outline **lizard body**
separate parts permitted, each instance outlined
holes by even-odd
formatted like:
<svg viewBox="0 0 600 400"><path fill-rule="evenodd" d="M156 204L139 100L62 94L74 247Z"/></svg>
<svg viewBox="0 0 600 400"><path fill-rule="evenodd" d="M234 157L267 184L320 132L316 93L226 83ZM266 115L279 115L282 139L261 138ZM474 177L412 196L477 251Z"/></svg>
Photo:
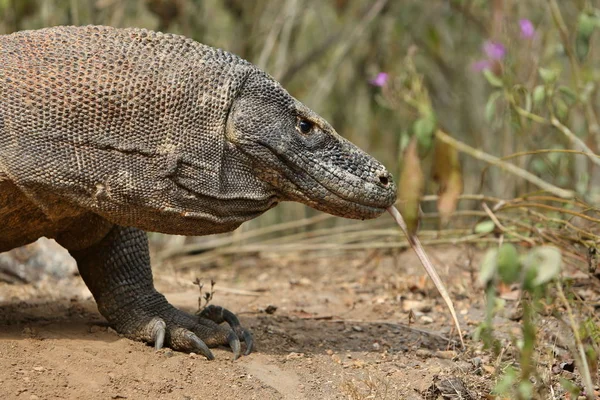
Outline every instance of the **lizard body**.
<svg viewBox="0 0 600 400"><path fill-rule="evenodd" d="M283 201L299 201L320 210L348 218L375 218L395 201L395 187L388 172L381 164L337 134L327 122L287 93L272 77L236 56L180 36L141 30L91 26L83 27L57 27L0 36L0 230L0 252L32 242L42 236L54 238L72 254L103 315L120 332L132 338L185 351L196 351L213 358L208 346L229 343L237 357L241 338L251 351L251 336L229 311L213 306L198 318L174 309L153 287L145 230L184 235L203 235L230 231ZM231 327L218 325L225 320Z"/></svg>

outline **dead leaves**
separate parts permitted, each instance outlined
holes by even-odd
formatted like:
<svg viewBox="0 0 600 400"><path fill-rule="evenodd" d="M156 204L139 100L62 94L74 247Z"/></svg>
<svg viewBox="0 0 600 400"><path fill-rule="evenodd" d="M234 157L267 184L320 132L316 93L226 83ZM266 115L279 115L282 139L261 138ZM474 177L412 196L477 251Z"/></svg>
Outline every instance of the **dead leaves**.
<svg viewBox="0 0 600 400"><path fill-rule="evenodd" d="M434 162L432 172L432 178L437 182L439 186L437 207L440 214L440 221L442 225L446 225L457 207L459 197L463 190L463 184L462 173L457 150L444 142L437 140L435 145L434 156Z"/></svg>
<svg viewBox="0 0 600 400"><path fill-rule="evenodd" d="M424 188L424 177L419 156L416 136L413 136L404 153L403 164L399 182L399 210L405 221L410 234L414 235L418 229L419 219L420 201Z"/></svg>
<svg viewBox="0 0 600 400"><path fill-rule="evenodd" d="M440 225L446 225L457 208L459 198L463 190L463 184L462 171L457 150L444 142L436 140L434 149L433 164L431 171L431 178L439 185L437 206L440 216ZM419 141L415 134L405 149L399 183L398 206L407 224L408 229L411 234L416 233L419 223L419 204L425 188L425 178L419 155Z"/></svg>

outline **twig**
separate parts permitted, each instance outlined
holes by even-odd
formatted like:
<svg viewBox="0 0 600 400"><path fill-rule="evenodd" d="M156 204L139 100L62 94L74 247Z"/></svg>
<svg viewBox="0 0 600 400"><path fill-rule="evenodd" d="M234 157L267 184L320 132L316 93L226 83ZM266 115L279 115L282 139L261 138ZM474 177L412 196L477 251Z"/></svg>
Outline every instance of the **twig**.
<svg viewBox="0 0 600 400"><path fill-rule="evenodd" d="M322 213L310 218L286 222L244 232L236 236L228 236L201 243L195 243L183 246L170 251L164 251L158 256L161 260L181 254L186 254L194 252L212 249L216 247L226 246L252 238L289 229L293 229L303 227L317 223L333 217L332 215Z"/></svg>
<svg viewBox="0 0 600 400"><path fill-rule="evenodd" d="M282 244L277 246L257 244L247 245L236 247L228 247L218 248L206 253L198 255L183 257L174 263L174 268L177 270L195 267L203 263L208 263L222 256L228 255L250 253L259 253L263 252L272 253L284 253L314 251L358 251L368 249L404 249L411 245L407 242L396 242L394 243L376 243L338 244L325 243L304 245L288 244ZM498 239L492 238L485 238L486 234L483 233L454 238L423 240L423 244L430 245L439 245L443 244L456 245L460 243L496 243ZM506 241L515 242L520 242L519 238Z"/></svg>
<svg viewBox="0 0 600 400"><path fill-rule="evenodd" d="M514 204L508 203L502 206L502 209L518 208L522 207L525 208L529 207L536 208L541 208L562 213L568 214L582 218L595 223L600 223L600 219L597 219L581 213L571 210L563 208L560 208L544 204L538 203L534 203L530 202L526 203L518 203Z"/></svg>
<svg viewBox="0 0 600 400"><path fill-rule="evenodd" d="M571 329L573 333L577 347L579 351L580 363L580 368L585 387L586 387L586 397L591 400L594 399L594 389L590 371L582 341L569 303L564 293L560 282L555 282L559 297L563 303L568 315Z"/></svg>
<svg viewBox="0 0 600 400"><path fill-rule="evenodd" d="M219 292L228 293L243 296L248 296L257 297L262 296L264 291L253 291L238 289L219 286L217 290L215 291Z"/></svg>
<svg viewBox="0 0 600 400"><path fill-rule="evenodd" d="M510 173L528 181L544 190L562 198L572 198L576 195L571 191L559 188L546 182L527 171L512 164L506 163L499 158L491 155L467 145L453 138L441 130L436 130L436 138L450 145L458 150L468 154L473 157L498 167Z"/></svg>
<svg viewBox="0 0 600 400"><path fill-rule="evenodd" d="M319 104L327 98L327 95L336 80L336 76L338 76L338 71L340 65L363 32L367 27L379 14L389 0L377 0L370 8L361 20L355 24L354 28L350 34L345 37L345 41L341 44L335 58L330 64L328 69L319 80L316 89L313 94L310 104L316 109L320 108Z"/></svg>
<svg viewBox="0 0 600 400"><path fill-rule="evenodd" d="M423 266L435 285L446 304L450 312L458 333L462 347L465 348L459 321L452 301L443 282L439 276L435 268L429 259L422 246L417 236L409 232L405 222L402 216L395 207L391 206L387 210L397 223L403 232L420 261Z"/></svg>
<svg viewBox="0 0 600 400"><path fill-rule="evenodd" d="M569 33L557 2L556 0L547 0L550 8L553 20L559 32L564 50L566 51L571 67L571 71L576 89L581 89L581 69L579 64L573 51L573 47L569 38ZM595 137L596 141L600 141L600 127L596 113L590 102L586 102L584 105L584 109L588 122L588 129Z"/></svg>
<svg viewBox="0 0 600 400"><path fill-rule="evenodd" d="M512 235L524 241L525 241L531 245L535 245L535 241L529 238L523 236L518 233L508 229L504 227L486 203L482 203L482 207L490 218L494 223L498 229L507 234Z"/></svg>
<svg viewBox="0 0 600 400"><path fill-rule="evenodd" d="M598 166L600 166L600 158L579 138L567 127L560 122L556 117L551 117L551 124L566 136L573 142L582 149L585 154L592 162Z"/></svg>

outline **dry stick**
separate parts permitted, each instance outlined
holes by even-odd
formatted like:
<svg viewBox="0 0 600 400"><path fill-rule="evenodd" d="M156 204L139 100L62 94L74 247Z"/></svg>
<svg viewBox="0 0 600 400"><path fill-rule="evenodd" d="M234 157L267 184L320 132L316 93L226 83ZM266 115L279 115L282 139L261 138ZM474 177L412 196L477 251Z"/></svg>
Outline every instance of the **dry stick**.
<svg viewBox="0 0 600 400"><path fill-rule="evenodd" d="M394 206L390 206L387 210L401 228L426 271L429 275L445 302L450 312L458 332L462 347L465 348L465 347L460 326L452 301L444 285L435 268L431 263L420 242L417 236L409 233L405 222L402 216Z"/></svg>
<svg viewBox="0 0 600 400"><path fill-rule="evenodd" d="M320 109L319 104L326 99L338 75L339 67L349 52L355 45L357 40L361 37L363 33L370 24L382 11L388 0L377 0L371 7L348 35L339 47L339 50L335 53L334 58L328 69L319 80L311 100L308 104L312 105L314 109Z"/></svg>
<svg viewBox="0 0 600 400"><path fill-rule="evenodd" d="M436 130L436 138L460 151L464 152L477 159L481 160L498 167L521 178L526 180L542 189L555 195L556 196L569 199L575 196L573 192L571 191L559 188L546 182L525 170L514 165L504 162L499 158L491 155L467 145L461 142L456 140L441 130Z"/></svg>
<svg viewBox="0 0 600 400"><path fill-rule="evenodd" d="M580 147L585 154L592 162L598 166L600 166L600 158L579 138L567 127L560 122L556 117L551 117L551 124L567 137L570 140Z"/></svg>
<svg viewBox="0 0 600 400"><path fill-rule="evenodd" d="M199 264L206 263L227 255L237 255L247 253L284 253L314 251L358 251L368 249L401 249L409 247L409 242L396 242L392 243L367 243L345 244L340 245L327 243L302 245L268 245L252 244L234 248L230 247L218 248L203 254L185 257L182 257L180 261L175 261L173 267L174 269L178 270L195 267ZM456 245L460 243L497 243L497 238L486 238L487 233L469 235L454 239L450 238L425 240L422 242L427 245L434 245L447 244ZM517 243L521 242L521 239L510 239L505 242Z"/></svg>
<svg viewBox="0 0 600 400"><path fill-rule="evenodd" d="M284 230L298 228L314 224L333 217L332 215L323 213L310 218L308 218L272 225L262 228L255 229L241 233L235 237L229 236L212 240L202 243L195 243L183 246L171 252L166 251L161 254L160 258L164 259L181 254L191 253L192 252L212 249L216 247L231 245L240 241Z"/></svg>
<svg viewBox="0 0 600 400"><path fill-rule="evenodd" d="M574 79L575 87L580 89L582 80L581 75L581 68L572 47L568 30L561 13L560 9L556 0L547 0L550 7L553 20L559 31L563 47L567 54L571 67L571 72ZM597 140L600 140L600 127L596 113L590 101L583 104L589 130Z"/></svg>
<svg viewBox="0 0 600 400"><path fill-rule="evenodd" d="M596 223L600 223L600 219L594 218L582 213L570 210L563 208L556 207L541 203L527 202L520 202L516 204L507 203L502 206L502 210L510 209L515 208L540 208L553 211L560 213L568 214L574 216Z"/></svg>
<svg viewBox="0 0 600 400"><path fill-rule="evenodd" d="M583 151L570 149L540 149L536 150L524 151L514 153L507 156L500 157L500 160L504 161L525 156L537 155L551 153L558 153L569 154L582 155L587 156L591 158L596 158L599 163L600 161L600 155L594 154L593 152L590 154ZM480 191L483 187L486 173L491 166L489 165L484 167L481 173L480 186Z"/></svg>
<svg viewBox="0 0 600 400"><path fill-rule="evenodd" d="M286 16L286 12L281 10L279 14L273 23L271 29L264 42L264 45L261 52L256 65L260 67L261 69L266 70L268 69L267 63L273 51L277 38L281 31L285 22Z"/></svg>
<svg viewBox="0 0 600 400"><path fill-rule="evenodd" d="M589 400L594 399L594 388L589 367L581 338L575 322L571 308L560 283L556 281L556 285L559 296L565 307L569 318L570 326L574 335L575 341L580 354L578 355L581 359L581 365L580 367L583 379L586 389L586 396Z"/></svg>
<svg viewBox="0 0 600 400"><path fill-rule="evenodd" d="M503 233L513 235L521 240L525 241L531 245L535 245L535 241L529 238L525 237L514 231L509 229L505 228L492 211L486 203L482 203L482 206L487 214L494 223Z"/></svg>

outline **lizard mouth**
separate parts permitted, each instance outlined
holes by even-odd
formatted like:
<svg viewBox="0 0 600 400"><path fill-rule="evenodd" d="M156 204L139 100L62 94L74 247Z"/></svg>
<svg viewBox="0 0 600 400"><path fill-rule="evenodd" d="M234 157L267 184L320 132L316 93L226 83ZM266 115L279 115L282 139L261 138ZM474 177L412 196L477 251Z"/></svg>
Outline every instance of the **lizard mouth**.
<svg viewBox="0 0 600 400"><path fill-rule="evenodd" d="M354 194L354 196L343 193L342 187L336 188L327 183L328 179L319 179L295 162L265 142L259 144L266 149L277 159L279 166L279 174L287 184L277 185L283 196L303 203L319 210L344 217L365 219L374 218L382 214L395 200L395 189L393 184L384 190L376 187L372 190L368 188L369 183L354 175L352 176L364 184L362 189L353 191L348 183L347 193ZM320 170L329 179L338 175L323 166ZM373 191L379 192L374 200ZM282 163L286 168L281 172ZM313 192L314 196L306 195ZM311 165L307 160L306 164Z"/></svg>

